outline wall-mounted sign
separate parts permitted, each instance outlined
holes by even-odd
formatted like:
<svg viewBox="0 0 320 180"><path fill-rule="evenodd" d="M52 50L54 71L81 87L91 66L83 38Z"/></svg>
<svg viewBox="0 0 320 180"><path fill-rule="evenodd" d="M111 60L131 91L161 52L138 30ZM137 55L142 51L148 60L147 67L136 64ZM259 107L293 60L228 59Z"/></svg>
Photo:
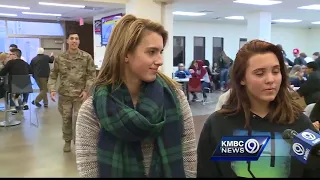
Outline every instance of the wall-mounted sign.
<svg viewBox="0 0 320 180"><path fill-rule="evenodd" d="M101 34L101 20L96 20L94 26L95 24L95 33L97 34Z"/></svg>
<svg viewBox="0 0 320 180"><path fill-rule="evenodd" d="M84 19L82 18L79 19L79 24L80 26L84 25Z"/></svg>

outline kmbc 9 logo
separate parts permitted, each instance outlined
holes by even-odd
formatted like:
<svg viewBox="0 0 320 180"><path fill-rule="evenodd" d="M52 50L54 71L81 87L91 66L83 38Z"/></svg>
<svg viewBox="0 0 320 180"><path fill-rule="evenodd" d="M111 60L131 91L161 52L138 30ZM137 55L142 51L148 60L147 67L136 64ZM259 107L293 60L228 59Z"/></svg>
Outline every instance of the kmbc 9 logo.
<svg viewBox="0 0 320 180"><path fill-rule="evenodd" d="M265 147L270 139L270 137L268 136L226 136L221 139L221 140L219 144L216 148L211 159L211 160L216 161L254 161L258 160Z"/></svg>

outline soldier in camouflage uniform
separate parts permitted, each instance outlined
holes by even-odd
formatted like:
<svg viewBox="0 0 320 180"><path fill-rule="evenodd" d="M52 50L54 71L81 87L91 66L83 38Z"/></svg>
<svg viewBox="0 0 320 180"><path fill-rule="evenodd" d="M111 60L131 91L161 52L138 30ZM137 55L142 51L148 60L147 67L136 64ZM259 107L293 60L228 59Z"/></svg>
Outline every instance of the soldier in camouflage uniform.
<svg viewBox="0 0 320 180"><path fill-rule="evenodd" d="M91 55L79 49L80 42L79 37L77 33L71 33L68 37L67 42L69 46L68 50L64 53L55 58L54 67L51 71L48 83L48 89L50 93L51 98L55 103L56 85L58 75L60 75L60 83L58 91L59 96L58 101L58 109L62 117L63 121L63 125L62 130L63 134L63 138L65 141L64 152L71 152L71 139L75 140L74 132L75 124L78 112L83 101L88 97L88 93L93 83L96 73L94 62Z"/></svg>

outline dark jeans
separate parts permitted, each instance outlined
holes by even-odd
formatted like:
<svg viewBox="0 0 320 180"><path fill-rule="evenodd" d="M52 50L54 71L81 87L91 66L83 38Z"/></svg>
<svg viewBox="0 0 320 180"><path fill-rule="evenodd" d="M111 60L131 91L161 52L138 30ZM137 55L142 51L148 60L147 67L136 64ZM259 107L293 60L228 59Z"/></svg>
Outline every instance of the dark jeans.
<svg viewBox="0 0 320 180"><path fill-rule="evenodd" d="M23 99L22 103L27 103L28 101L29 93L24 93L23 95L22 93ZM13 107L15 106L15 104L12 97L13 97L11 94L10 102L10 106ZM14 97L14 99L16 99L21 95L19 94L15 94Z"/></svg>
<svg viewBox="0 0 320 180"><path fill-rule="evenodd" d="M207 98L206 92L205 92L204 88L209 88L210 84L211 83L206 82L202 82L201 85L204 99L205 98ZM193 99L197 98L196 94L193 92L190 93L193 95Z"/></svg>
<svg viewBox="0 0 320 180"><path fill-rule="evenodd" d="M220 70L220 88L225 88L226 83L227 85L228 79L229 70L225 68L221 69Z"/></svg>

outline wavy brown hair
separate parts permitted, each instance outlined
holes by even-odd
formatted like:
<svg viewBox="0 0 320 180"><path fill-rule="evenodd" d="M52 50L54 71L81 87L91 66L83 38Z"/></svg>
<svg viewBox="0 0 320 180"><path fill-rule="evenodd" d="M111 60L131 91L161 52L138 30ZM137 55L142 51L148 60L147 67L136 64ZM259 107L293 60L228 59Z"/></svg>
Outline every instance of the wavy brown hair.
<svg viewBox="0 0 320 180"><path fill-rule="evenodd" d="M123 83L124 68L125 58L128 53L134 52L144 36L149 31L157 33L162 36L163 40L163 48L166 44L168 39L168 33L161 24L155 22L148 19L138 18L132 15L128 14L121 18L115 25L110 36L108 44L106 50L102 66L97 77L93 87L96 87L110 85L119 85ZM161 72L156 73L168 84L175 89L179 87L179 84L175 81Z"/></svg>
<svg viewBox="0 0 320 180"><path fill-rule="evenodd" d="M239 83L244 79L248 64L248 60L253 56L257 54L262 54L270 52L275 54L279 61L282 80L279 91L274 101L271 102L269 107L270 121L281 124L289 124L293 123L303 110L301 106L294 101L290 93L289 89L290 89L287 71L282 53L280 48L268 42L257 40L253 40L243 46L238 52L231 71L230 73L231 81L231 93L229 99L219 112L228 116L233 116L243 111L245 115L245 128L250 128L250 101L248 95L246 91L246 87Z"/></svg>

